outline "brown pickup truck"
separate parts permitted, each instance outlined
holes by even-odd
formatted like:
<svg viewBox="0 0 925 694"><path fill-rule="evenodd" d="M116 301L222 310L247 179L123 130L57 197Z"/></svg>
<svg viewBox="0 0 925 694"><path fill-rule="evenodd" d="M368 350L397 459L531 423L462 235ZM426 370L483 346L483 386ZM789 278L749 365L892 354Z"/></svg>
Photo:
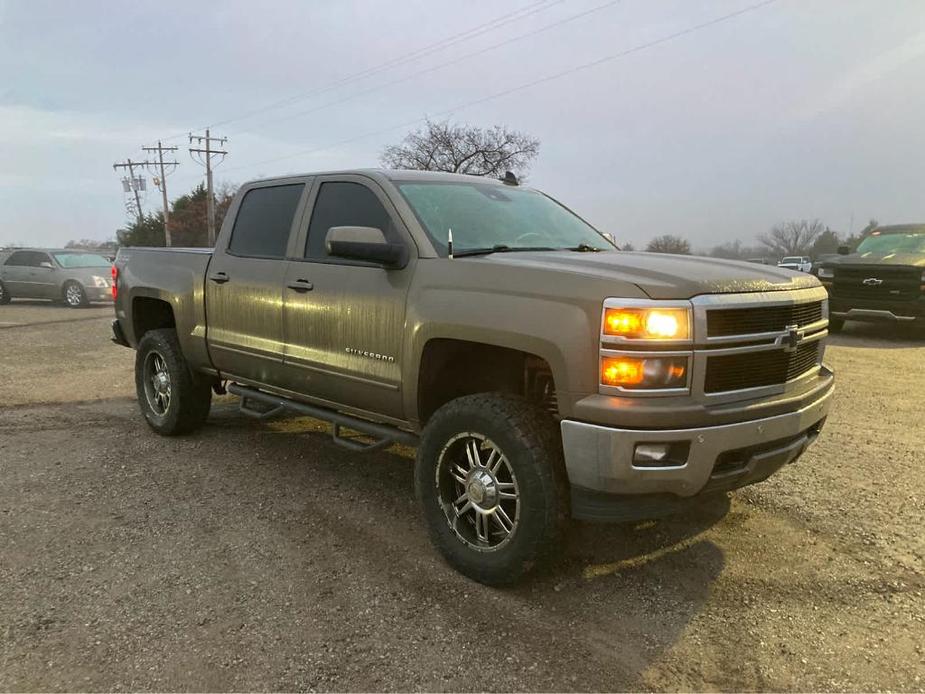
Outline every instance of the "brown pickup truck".
<svg viewBox="0 0 925 694"><path fill-rule="evenodd" d="M834 376L822 363L829 315L826 291L812 275L752 264L684 256L621 252L601 233L549 196L507 181L420 172L361 170L285 177L248 183L240 189L225 219L214 250L123 248L114 263L115 342L136 348L136 384L141 411L152 429L166 436L192 431L206 422L213 392L240 395L242 412L263 418L288 410L330 421L334 441L353 451L378 449L396 442L416 446L415 487L432 540L451 565L476 580L494 584L515 581L540 560L553 556L568 518L616 521L658 516L685 508L694 498L758 482L797 458L816 437L828 415ZM367 437L344 436L344 427Z"/></svg>

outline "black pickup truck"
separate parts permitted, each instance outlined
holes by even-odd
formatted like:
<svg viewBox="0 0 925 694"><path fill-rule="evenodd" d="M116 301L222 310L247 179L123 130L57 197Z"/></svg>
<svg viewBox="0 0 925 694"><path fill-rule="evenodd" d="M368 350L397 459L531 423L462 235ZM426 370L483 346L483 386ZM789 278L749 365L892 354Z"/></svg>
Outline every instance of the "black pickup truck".
<svg viewBox="0 0 925 694"><path fill-rule="evenodd" d="M870 233L852 254L845 247L839 249L840 256L822 262L816 274L828 291L830 299L830 331L839 331L847 320L874 322L879 321L919 325L925 325L925 224L914 225L906 224L879 227Z"/></svg>

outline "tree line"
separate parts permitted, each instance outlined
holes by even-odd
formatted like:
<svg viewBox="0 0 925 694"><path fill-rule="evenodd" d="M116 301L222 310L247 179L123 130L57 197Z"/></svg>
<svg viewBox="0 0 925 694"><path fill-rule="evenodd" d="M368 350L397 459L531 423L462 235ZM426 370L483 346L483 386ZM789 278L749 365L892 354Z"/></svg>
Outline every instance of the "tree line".
<svg viewBox="0 0 925 694"><path fill-rule="evenodd" d="M423 127L409 133L397 144L387 146L380 155L380 164L385 168L449 172L500 178L510 171L522 178L540 152L539 139L501 125L486 128L428 120ZM728 259L778 259L784 256L818 256L836 253L841 244L853 248L878 225L873 218L860 233L842 236L818 219L785 220L757 236L756 243L748 244L736 240L717 245L699 254ZM189 247L208 246L206 219L207 191L201 184L172 202L170 214L173 245ZM147 213L116 232L117 241L100 243L85 239L68 243L72 247L115 248L119 246L165 246L163 212ZM691 242L679 235L663 234L650 240L644 250L659 253L692 254ZM232 186L224 185L217 192L215 201L216 229L220 227L234 194ZM622 243L622 250L635 250L630 243Z"/></svg>

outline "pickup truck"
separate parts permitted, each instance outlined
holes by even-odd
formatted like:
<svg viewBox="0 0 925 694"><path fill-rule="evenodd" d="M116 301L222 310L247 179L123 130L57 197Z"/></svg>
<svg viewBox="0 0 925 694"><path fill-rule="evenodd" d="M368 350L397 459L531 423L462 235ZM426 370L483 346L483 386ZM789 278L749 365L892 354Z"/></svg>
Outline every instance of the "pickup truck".
<svg viewBox="0 0 925 694"><path fill-rule="evenodd" d="M859 245L853 254L848 247L839 248L839 255L822 261L818 266L817 275L829 292L831 307L830 329L834 332L842 330L846 320L869 322L892 323L917 327L925 327L925 223L883 226L873 230Z"/></svg>
<svg viewBox="0 0 925 694"><path fill-rule="evenodd" d="M808 273L812 271L812 261L809 257L803 256L792 256L790 257L785 257L778 263L778 267Z"/></svg>
<svg viewBox="0 0 925 694"><path fill-rule="evenodd" d="M484 584L513 583L539 562L554 556L569 520L622 521L659 516L686 508L702 497L761 481L802 454L824 426L833 391L833 373L822 363L828 323L827 292L813 275L734 261L621 251L606 236L549 196L505 180L426 172L360 170L283 177L247 183L236 194L213 249L120 249L113 268L115 301L114 342L136 349L135 378L140 409L151 429L166 436L192 431L206 422L213 392L238 395L242 412L261 418L294 411L328 421L335 442L353 451L377 450L396 442L416 447L415 489L431 539L451 566Z"/></svg>

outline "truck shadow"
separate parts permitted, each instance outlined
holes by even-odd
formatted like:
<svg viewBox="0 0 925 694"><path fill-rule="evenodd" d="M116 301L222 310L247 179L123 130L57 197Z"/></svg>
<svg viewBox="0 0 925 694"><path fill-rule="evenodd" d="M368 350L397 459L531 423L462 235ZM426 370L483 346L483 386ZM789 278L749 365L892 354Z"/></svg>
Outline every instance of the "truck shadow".
<svg viewBox="0 0 925 694"><path fill-rule="evenodd" d="M679 640L692 620L701 614L726 563L722 549L703 534L726 518L731 504L725 496L710 499L684 513L659 520L617 525L574 523L562 558L518 586L498 590L475 583L446 565L431 546L414 497L411 451L396 448L364 456L346 451L332 443L322 424L306 418L282 419L272 423L254 422L222 405L203 434L227 447L229 435L260 456L258 483L270 493L305 499L300 511L279 529L300 544L308 531L318 538L329 535L325 559L305 555L301 571L313 575L316 561L345 567L341 580L379 587L368 598L384 593L414 595L421 605L419 619L436 624L465 624L467 629L446 635L482 657L511 661L537 668L549 663L552 652L571 654L555 665L546 686L559 690L652 688L644 672ZM446 680L447 689L492 689L491 681ZM242 467L229 463L233 478L244 480ZM333 583L326 594L335 595L346 589ZM362 511L346 512L343 499ZM490 606L489 610L471 610L473 604ZM309 453L303 457L292 456L298 450Z"/></svg>

